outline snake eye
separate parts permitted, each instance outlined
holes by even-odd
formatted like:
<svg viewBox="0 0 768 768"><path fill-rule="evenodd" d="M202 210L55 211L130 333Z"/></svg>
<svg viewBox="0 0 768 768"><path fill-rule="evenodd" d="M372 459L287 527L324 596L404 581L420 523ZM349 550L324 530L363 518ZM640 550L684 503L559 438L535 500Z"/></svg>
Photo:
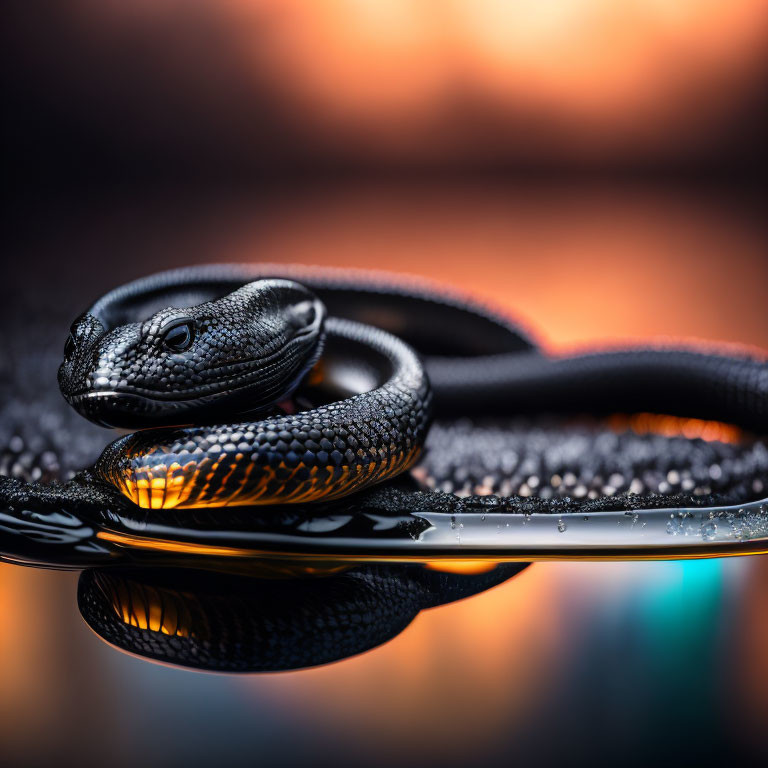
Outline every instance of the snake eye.
<svg viewBox="0 0 768 768"><path fill-rule="evenodd" d="M191 346L194 335L193 324L189 321L185 321L172 326L165 331L163 338L163 343L165 347L174 352L181 352L187 349Z"/></svg>

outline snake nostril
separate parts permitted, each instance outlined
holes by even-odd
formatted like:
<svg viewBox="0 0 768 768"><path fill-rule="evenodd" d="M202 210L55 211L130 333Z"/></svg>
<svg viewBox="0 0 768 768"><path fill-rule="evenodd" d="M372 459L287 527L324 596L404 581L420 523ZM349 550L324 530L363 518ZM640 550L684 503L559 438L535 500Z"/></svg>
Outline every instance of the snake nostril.
<svg viewBox="0 0 768 768"><path fill-rule="evenodd" d="M317 316L317 309L314 301L308 300L294 305L291 309L289 315L289 321L294 328L298 331L303 330L311 326L315 323Z"/></svg>

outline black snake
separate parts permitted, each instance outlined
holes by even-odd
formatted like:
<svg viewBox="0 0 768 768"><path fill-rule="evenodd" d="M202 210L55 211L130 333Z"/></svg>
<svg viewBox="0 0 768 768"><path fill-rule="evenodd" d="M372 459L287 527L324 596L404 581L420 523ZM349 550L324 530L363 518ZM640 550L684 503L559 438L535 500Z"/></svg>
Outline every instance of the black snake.
<svg viewBox="0 0 768 768"><path fill-rule="evenodd" d="M73 324L58 378L63 394L82 415L108 426L132 427L203 422L194 426L143 430L120 439L105 449L92 475L115 486L140 507L157 508L296 503L338 498L399 474L417 461L430 423L432 387L436 412L493 414L541 412L650 411L729 421L759 432L768 426L768 368L758 359L667 348L642 348L561 358L545 356L508 320L475 304L446 297L418 286L328 272L281 269L279 279L269 267L210 266L176 270L139 280L106 294ZM294 391L310 373L330 380L338 399L286 413L262 415ZM241 415L234 423L213 423L225 413Z"/></svg>

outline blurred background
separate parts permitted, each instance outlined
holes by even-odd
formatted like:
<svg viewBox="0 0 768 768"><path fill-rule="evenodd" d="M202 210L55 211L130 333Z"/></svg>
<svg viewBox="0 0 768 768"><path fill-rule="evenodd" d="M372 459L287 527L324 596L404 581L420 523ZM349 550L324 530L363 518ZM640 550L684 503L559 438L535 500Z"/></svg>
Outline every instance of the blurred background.
<svg viewBox="0 0 768 768"><path fill-rule="evenodd" d="M557 176L564 172L709 175L748 169L765 153L767 8L762 0L682 0L672 3L655 0L566 0L538 3L515 0L328 0L319 5L308 0L156 0L125 3L100 0L51 0L44 13L12 0L4 5L10 78L7 119L15 138L14 153L27 171L46 176L55 168L70 182L127 175L136 178L216 176L228 184L236 177L251 184L256 173L431 172L442 174L463 170Z"/></svg>
<svg viewBox="0 0 768 768"><path fill-rule="evenodd" d="M50 0L44 6L7 0L2 7L7 204L1 300L4 335L34 314L50 314L63 342L70 322L103 290L154 270L193 263L261 260L376 268L429 276L507 309L552 351L659 336L690 337L768 348L768 225L765 218L766 124L768 116L768 3L758 0L563 0L532 3L509 0L133 0ZM745 764L768 756L764 735L768 714L768 560L757 558L682 564L538 564L487 594L423 613L400 636L380 649L320 669L262 676L215 676L164 668L113 651L89 632L76 612L76 575L0 566L0 740L4 764L210 764L213 755L223 764L458 764L482 760L628 762L741 759Z"/></svg>

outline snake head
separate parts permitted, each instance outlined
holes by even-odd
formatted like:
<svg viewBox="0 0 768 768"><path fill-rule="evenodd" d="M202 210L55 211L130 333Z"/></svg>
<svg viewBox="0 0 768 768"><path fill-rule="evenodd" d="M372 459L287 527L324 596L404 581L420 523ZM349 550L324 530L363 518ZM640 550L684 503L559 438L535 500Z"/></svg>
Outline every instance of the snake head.
<svg viewBox="0 0 768 768"><path fill-rule="evenodd" d="M100 319L87 312L74 322L65 346L65 358L59 370L59 384L64 397L83 416L104 426L130 428L168 424L175 425L213 421L224 412L233 415L266 409L289 395L319 358L324 336L325 307L313 293L295 282L275 279L252 282L220 299L187 308L166 307L145 320L107 329Z"/></svg>

